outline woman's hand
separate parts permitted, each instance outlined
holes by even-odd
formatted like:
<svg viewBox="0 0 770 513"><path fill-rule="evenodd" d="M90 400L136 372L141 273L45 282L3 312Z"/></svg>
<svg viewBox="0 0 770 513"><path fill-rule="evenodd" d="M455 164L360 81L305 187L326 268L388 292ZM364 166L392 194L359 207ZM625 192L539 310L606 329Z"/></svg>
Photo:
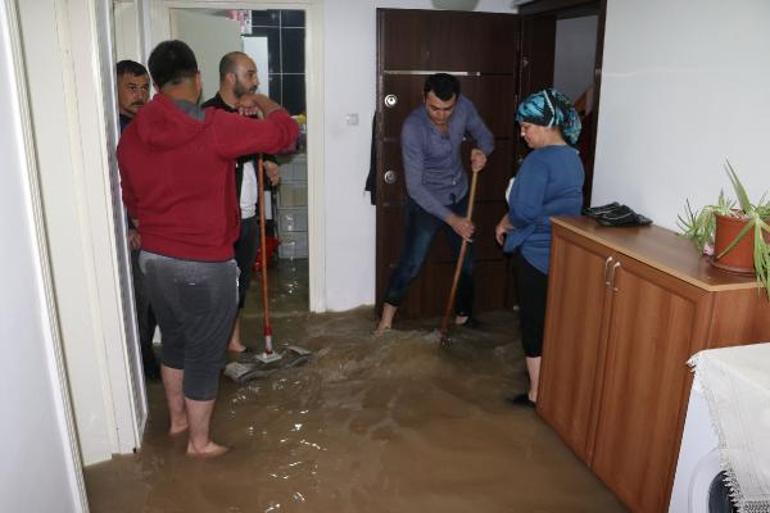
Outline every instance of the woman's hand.
<svg viewBox="0 0 770 513"><path fill-rule="evenodd" d="M505 236L508 232L514 229L512 224L509 219L506 213L501 219L496 226L495 231L495 237L498 244L502 246L504 242Z"/></svg>

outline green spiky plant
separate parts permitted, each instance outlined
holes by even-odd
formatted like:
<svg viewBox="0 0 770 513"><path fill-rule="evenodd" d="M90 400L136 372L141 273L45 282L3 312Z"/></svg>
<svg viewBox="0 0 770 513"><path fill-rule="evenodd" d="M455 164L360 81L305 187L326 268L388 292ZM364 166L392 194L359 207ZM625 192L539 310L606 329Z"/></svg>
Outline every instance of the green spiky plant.
<svg viewBox="0 0 770 513"><path fill-rule="evenodd" d="M764 194L756 205L751 202L745 189L728 159L724 165L738 201L736 209L736 202L726 199L722 190L716 204L706 206L694 213L688 200L684 215L678 216L678 224L684 236L692 240L700 252L708 248L713 248L716 223L716 215L720 215L738 218L747 221L734 240L714 258L719 259L729 252L749 233L753 231L754 243L754 268L757 281L764 288L770 301L770 244L766 239L766 234L770 234L770 226L767 222L770 217L770 203Z"/></svg>

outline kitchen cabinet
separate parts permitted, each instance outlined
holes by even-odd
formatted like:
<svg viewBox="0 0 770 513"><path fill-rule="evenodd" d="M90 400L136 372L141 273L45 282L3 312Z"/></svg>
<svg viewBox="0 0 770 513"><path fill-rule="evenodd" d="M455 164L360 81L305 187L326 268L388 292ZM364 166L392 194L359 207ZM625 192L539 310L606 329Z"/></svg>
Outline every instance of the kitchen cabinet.
<svg viewBox="0 0 770 513"><path fill-rule="evenodd" d="M661 227L604 228L587 218L554 218L547 313L537 412L633 512L664 512L667 507L678 453L691 380L687 359L700 349L770 340L770 304L751 276L730 274L712 268L693 248L690 242Z"/></svg>

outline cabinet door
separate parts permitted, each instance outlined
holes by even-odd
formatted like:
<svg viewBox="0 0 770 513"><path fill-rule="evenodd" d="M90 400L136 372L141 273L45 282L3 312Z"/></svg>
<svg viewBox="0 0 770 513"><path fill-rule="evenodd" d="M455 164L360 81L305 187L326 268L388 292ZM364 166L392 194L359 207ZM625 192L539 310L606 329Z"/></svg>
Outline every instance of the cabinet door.
<svg viewBox="0 0 770 513"><path fill-rule="evenodd" d="M596 388L601 376L604 345L603 320L608 317L603 313L609 306L609 290L605 285L605 276L611 252L606 248L554 225L545 332L537 411L583 461L589 462L593 428L591 419L595 418Z"/></svg>
<svg viewBox="0 0 770 513"><path fill-rule="evenodd" d="M611 288L613 295L607 344L606 369L603 383L599 391L601 399L592 465L596 474L635 512L663 512L668 501L681 434L684 406L689 385L691 381L686 363L694 341L706 339L710 294L628 257L619 257L620 266L616 270Z"/></svg>

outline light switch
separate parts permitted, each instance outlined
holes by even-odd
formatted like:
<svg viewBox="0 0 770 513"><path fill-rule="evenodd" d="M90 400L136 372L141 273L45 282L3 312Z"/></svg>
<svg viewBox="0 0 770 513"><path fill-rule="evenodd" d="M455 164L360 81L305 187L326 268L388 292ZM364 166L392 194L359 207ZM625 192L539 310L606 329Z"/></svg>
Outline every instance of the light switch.
<svg viewBox="0 0 770 513"><path fill-rule="evenodd" d="M349 126L357 126L359 123L359 117L357 113L350 113L346 115L346 124Z"/></svg>

